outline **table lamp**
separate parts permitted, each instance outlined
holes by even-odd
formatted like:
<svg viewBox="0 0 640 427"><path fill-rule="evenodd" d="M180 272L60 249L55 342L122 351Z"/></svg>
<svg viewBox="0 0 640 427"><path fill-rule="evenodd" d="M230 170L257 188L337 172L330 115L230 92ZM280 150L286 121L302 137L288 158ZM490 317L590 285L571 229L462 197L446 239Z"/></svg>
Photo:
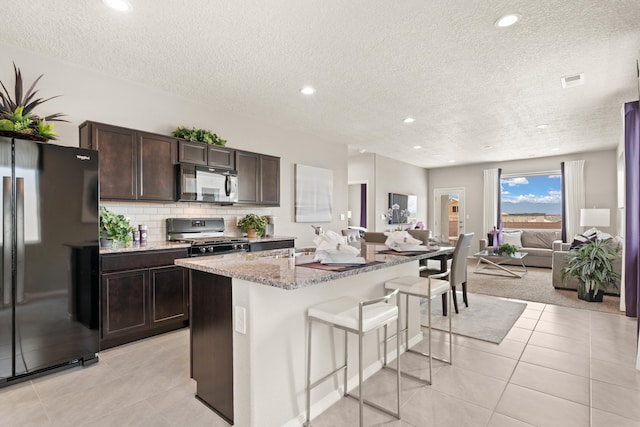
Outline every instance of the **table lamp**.
<svg viewBox="0 0 640 427"><path fill-rule="evenodd" d="M580 210L580 227L610 227L610 209L604 208L584 208Z"/></svg>

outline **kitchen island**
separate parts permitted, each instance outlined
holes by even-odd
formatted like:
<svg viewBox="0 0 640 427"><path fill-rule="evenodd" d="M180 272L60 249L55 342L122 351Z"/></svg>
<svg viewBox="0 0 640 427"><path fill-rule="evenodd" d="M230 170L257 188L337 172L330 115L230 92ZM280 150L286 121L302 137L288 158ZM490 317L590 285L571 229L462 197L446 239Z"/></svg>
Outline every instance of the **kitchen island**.
<svg viewBox="0 0 640 427"><path fill-rule="evenodd" d="M365 245L364 253L368 265L343 271L332 271L305 266L313 261L312 256L288 257L288 251L252 253L181 259L174 262L191 270L191 362L192 376L197 382L197 397L229 422L237 426L301 426L305 417L307 308L315 304L345 295L366 299L384 295L384 281L403 275L418 275L420 259L446 256L453 252L453 248L410 256L379 254L380 246ZM314 326L312 378L318 378L336 368L343 353L343 335L324 325ZM318 386L312 395L312 418L340 399L341 378ZM382 334L367 335L365 342L365 376L369 376L381 368ZM420 340L418 301L412 301L416 306L409 321L411 342ZM357 373L357 357L349 358L350 374ZM349 337L349 352L356 355L357 339ZM357 382L357 375L349 377L349 388ZM395 351L390 344L388 352L391 359Z"/></svg>

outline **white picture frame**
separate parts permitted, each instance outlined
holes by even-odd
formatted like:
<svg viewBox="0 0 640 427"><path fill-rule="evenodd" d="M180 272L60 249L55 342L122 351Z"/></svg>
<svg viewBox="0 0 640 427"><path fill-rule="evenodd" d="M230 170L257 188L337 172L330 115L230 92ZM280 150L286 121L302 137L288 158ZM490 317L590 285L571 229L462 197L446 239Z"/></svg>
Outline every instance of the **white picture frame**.
<svg viewBox="0 0 640 427"><path fill-rule="evenodd" d="M296 164L295 213L295 222L332 222L333 191L333 170L310 166L300 164Z"/></svg>

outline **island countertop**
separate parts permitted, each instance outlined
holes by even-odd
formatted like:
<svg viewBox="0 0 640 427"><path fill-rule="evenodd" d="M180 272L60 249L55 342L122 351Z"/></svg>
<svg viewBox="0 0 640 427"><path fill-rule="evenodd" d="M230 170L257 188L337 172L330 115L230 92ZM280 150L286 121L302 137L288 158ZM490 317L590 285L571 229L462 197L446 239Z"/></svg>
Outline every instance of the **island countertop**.
<svg viewBox="0 0 640 427"><path fill-rule="evenodd" d="M180 259L175 260L175 264L187 268L227 277L245 280L259 284L280 288L286 290L293 290L320 283L332 281L338 279L413 261L450 255L454 248L450 247L443 247L436 251L407 256L403 255L382 254L377 252L388 248L383 245L367 245L365 257L368 265L341 271L329 271L315 268L305 267L304 264L313 263L313 255L306 255L290 257L287 251L267 251L255 253L239 253L223 255Z"/></svg>

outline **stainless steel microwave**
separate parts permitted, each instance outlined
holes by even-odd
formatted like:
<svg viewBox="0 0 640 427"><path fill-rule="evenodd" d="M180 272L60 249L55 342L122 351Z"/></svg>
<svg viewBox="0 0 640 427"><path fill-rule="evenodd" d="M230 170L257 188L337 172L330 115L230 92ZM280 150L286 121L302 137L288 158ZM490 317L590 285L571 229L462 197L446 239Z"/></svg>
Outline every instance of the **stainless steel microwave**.
<svg viewBox="0 0 640 427"><path fill-rule="evenodd" d="M180 201L189 201L208 202L222 204L232 204L238 201L237 171L232 170L185 164L179 164L178 192Z"/></svg>

